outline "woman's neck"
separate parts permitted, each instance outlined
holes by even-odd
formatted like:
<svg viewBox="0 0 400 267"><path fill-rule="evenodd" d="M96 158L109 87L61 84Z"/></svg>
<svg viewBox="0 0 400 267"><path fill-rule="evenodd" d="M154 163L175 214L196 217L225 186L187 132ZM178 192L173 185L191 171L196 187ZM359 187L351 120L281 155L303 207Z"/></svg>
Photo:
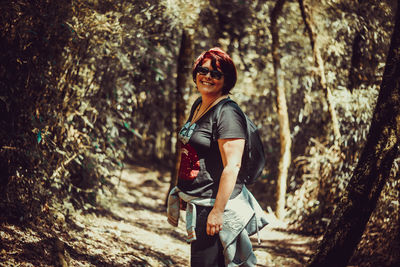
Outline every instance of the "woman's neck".
<svg viewBox="0 0 400 267"><path fill-rule="evenodd" d="M229 97L226 95L219 95L212 97L205 97L203 94L202 96L202 102L198 107L195 112L192 118L191 124L195 123L198 120L211 108L224 98Z"/></svg>
<svg viewBox="0 0 400 267"><path fill-rule="evenodd" d="M217 94L219 95L202 95L202 105L207 106L212 105L213 102L217 103L218 101L219 100L227 97L227 95Z"/></svg>

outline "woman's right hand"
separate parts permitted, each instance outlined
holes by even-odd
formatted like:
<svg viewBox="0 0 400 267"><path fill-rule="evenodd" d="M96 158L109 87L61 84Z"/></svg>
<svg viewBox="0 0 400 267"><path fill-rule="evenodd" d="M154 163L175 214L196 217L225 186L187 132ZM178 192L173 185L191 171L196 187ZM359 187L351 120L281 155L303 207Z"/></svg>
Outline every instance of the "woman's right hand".
<svg viewBox="0 0 400 267"><path fill-rule="evenodd" d="M209 214L207 220L207 222L206 231L208 235L212 236L219 233L222 229L223 221L223 210L222 212L217 210L218 209L213 208Z"/></svg>

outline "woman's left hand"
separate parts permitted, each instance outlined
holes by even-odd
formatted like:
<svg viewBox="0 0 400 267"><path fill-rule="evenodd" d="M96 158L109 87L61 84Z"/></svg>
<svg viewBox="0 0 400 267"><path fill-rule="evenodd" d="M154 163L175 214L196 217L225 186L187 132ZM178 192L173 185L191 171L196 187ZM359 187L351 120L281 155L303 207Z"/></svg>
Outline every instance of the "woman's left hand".
<svg viewBox="0 0 400 267"><path fill-rule="evenodd" d="M207 223L206 231L208 235L212 236L219 233L222 229L223 219L223 212L220 212L214 208L213 208L208 216Z"/></svg>

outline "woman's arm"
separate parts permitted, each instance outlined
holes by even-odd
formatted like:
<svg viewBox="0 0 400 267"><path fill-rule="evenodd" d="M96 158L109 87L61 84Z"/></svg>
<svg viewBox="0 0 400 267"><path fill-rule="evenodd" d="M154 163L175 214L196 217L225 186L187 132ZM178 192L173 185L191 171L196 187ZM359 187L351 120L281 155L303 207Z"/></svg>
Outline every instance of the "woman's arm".
<svg viewBox="0 0 400 267"><path fill-rule="evenodd" d="M240 168L245 143L245 139L219 139L218 143L224 167L223 171L221 175L220 182L216 199L214 206L210 213L208 217L206 230L208 235L213 235L217 233L221 230L223 222L223 213L226 205L234 188Z"/></svg>

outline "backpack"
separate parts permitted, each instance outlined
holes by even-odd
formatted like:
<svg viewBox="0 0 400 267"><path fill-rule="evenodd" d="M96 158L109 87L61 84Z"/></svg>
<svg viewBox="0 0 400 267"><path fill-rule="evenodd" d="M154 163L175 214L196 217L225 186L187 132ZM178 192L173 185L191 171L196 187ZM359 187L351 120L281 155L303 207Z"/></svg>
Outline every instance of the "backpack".
<svg viewBox="0 0 400 267"><path fill-rule="evenodd" d="M263 145L261 140L257 126L253 123L250 119L239 107L234 101L229 98L222 100L217 105L216 109L214 113L218 118L221 111L222 106L226 103L230 102L234 103L241 112L246 122L247 127L246 140L245 146L242 158L241 168L238 175L238 179L240 179L246 185L254 183L261 174L264 168L266 160L265 157ZM213 123L212 138L214 140L217 140L214 137L215 130L214 132L215 118Z"/></svg>

